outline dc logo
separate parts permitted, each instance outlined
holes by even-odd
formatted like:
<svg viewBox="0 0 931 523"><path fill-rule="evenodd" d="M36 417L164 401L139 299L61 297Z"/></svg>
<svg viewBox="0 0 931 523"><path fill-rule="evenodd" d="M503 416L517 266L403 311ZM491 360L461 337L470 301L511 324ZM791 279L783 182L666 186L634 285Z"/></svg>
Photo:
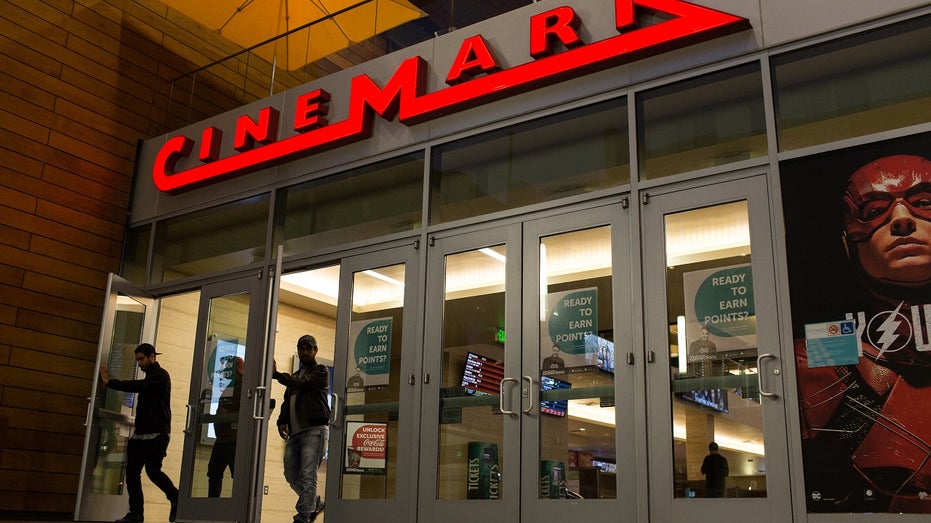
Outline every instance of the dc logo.
<svg viewBox="0 0 931 523"><path fill-rule="evenodd" d="M820 501L822 496L821 495L820 491L812 491L811 493L811 497L813 501Z"/></svg>

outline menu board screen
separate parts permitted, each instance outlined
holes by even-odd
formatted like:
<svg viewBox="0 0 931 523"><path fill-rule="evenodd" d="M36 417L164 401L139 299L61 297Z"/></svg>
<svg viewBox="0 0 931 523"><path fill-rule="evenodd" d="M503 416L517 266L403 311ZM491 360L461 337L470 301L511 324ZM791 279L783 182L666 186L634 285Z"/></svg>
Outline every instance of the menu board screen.
<svg viewBox="0 0 931 523"><path fill-rule="evenodd" d="M504 365L496 361L472 352L468 352L460 386L464 387L468 394L479 395L499 394L500 383L504 376Z"/></svg>

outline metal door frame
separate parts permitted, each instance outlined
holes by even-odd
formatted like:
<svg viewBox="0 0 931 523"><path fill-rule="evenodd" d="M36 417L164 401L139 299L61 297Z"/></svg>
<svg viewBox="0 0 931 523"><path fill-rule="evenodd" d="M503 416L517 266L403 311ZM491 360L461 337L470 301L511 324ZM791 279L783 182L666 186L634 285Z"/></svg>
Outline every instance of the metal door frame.
<svg viewBox="0 0 931 523"><path fill-rule="evenodd" d="M74 519L89 521L110 521L124 514L128 505L128 495L124 488L121 495L103 495L90 492L90 485L93 475L94 466L89 462L92 448L96 451L99 434L99 427L96 422L98 414L103 413L103 409L97 406L98 400L105 394L106 388L99 379L96 369L108 361L113 338L113 331L117 309L117 302L120 295L128 296L146 307L139 343L153 343L158 315L158 302L155 298L116 274L109 273L102 316L96 363L91 394L88 398L88 409L84 424L86 428L84 446L75 507ZM131 427L133 420L114 412Z"/></svg>
<svg viewBox="0 0 931 523"><path fill-rule="evenodd" d="M180 477L178 518L182 520L227 521L253 521L252 501L255 497L257 471L256 440L264 434L268 413L264 382L267 356L266 336L267 324L267 272L258 270L220 281L201 284L197 317L197 329L191 355L192 361L191 377L186 416ZM228 498L191 497L190 492L197 441L193 420L197 412L200 393L200 378L205 371L204 362L207 338L210 299L250 292L246 347L250 354L246 359L243 380L236 453L237 471L233 486L232 496Z"/></svg>

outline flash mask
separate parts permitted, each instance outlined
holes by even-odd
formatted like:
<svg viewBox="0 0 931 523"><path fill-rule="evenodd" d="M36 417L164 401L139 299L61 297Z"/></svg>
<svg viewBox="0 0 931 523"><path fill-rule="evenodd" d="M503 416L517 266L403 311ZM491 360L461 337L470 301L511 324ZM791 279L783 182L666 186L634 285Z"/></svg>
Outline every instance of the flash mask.
<svg viewBox="0 0 931 523"><path fill-rule="evenodd" d="M914 218L931 222L931 161L921 157L906 155L883 157L860 168L850 177L843 199L845 205L844 212L844 229L848 241L861 242L868 240L876 230L890 222L894 210L901 204Z"/></svg>

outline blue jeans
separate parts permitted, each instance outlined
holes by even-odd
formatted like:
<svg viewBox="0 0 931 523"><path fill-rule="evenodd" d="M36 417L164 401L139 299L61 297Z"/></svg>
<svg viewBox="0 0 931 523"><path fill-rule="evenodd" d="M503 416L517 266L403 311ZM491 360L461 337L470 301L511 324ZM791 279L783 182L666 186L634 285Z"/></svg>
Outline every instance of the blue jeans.
<svg viewBox="0 0 931 523"><path fill-rule="evenodd" d="M286 443L284 455L284 475L291 487L298 495L298 500L295 506L297 513L295 520L308 522L316 509L317 487L317 471L326 452L329 429L325 426L312 428L289 437Z"/></svg>

